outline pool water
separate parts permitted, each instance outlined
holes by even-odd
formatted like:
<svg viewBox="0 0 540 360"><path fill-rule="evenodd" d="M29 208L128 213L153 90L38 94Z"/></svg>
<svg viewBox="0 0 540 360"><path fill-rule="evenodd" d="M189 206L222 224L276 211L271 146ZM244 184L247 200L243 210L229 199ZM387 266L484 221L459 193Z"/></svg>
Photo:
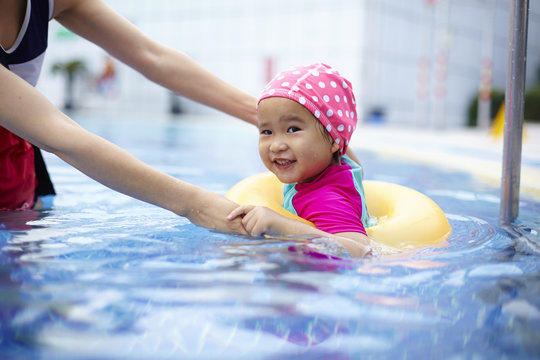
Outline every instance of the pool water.
<svg viewBox="0 0 540 360"><path fill-rule="evenodd" d="M302 239L273 240L226 234L201 228L168 212L114 192L98 184L48 154L46 158L58 193L53 208L45 211L0 212L0 358L108 358L161 358L280 359L433 358L524 359L540 357L540 201L522 195L519 219L511 228L499 227L499 189L458 172L395 161L371 152L358 152L368 179L391 181L417 189L434 199L445 211L454 233L444 244L380 258L352 259L323 244L308 248ZM150 118L139 115L120 118L91 114L73 115L85 127L113 141L146 162L177 177L223 194L241 178L264 170L257 153L257 130L227 117Z"/></svg>

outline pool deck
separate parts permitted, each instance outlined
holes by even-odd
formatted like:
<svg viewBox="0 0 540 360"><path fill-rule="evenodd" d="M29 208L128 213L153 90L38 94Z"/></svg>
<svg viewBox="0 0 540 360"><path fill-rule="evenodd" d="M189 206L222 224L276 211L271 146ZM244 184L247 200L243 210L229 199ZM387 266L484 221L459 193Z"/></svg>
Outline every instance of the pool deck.
<svg viewBox="0 0 540 360"><path fill-rule="evenodd" d="M441 130L419 128L373 125L360 125L351 140L351 148L358 151L365 150L375 151L383 156L425 163L432 166L437 166L448 170L469 172L480 179L496 186L500 186L502 174L503 137L490 134L489 130L465 128L456 128ZM520 193L527 194L540 199L540 124L525 124L522 154Z"/></svg>

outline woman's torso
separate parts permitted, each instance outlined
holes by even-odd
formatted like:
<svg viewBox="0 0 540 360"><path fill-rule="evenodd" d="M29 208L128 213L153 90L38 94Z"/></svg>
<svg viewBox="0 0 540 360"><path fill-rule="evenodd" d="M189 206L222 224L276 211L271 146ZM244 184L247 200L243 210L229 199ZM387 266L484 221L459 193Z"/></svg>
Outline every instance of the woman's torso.
<svg viewBox="0 0 540 360"><path fill-rule="evenodd" d="M52 15L53 0L29 0L25 1L15 0L6 0L1 3L2 17L0 24L1 35L0 42L0 60L1 64L35 87L42 67L44 54L47 47L48 23ZM34 160L34 149L29 143L0 126L0 166L2 170L0 174L0 208L26 208L31 207L34 201L34 192L38 183L36 176Z"/></svg>

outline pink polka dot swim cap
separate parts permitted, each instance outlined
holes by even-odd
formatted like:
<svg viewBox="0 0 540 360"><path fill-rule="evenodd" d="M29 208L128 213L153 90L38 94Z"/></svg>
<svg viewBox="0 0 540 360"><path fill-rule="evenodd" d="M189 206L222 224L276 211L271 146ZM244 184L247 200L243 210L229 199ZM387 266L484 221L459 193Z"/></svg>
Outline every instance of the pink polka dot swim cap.
<svg viewBox="0 0 540 360"><path fill-rule="evenodd" d="M340 148L341 154L345 154L352 134L356 127L357 119L355 99L350 82L340 75L338 71L325 64L316 63L311 65L295 67L277 74L266 87L259 98L258 103L264 99L271 97L281 97L294 100L309 110L322 124Z"/></svg>

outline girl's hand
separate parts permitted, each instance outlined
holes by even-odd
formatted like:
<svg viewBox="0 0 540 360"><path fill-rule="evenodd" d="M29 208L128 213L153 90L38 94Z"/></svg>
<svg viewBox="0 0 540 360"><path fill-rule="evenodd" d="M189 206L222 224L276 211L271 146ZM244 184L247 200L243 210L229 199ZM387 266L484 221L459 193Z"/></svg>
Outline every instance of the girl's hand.
<svg viewBox="0 0 540 360"><path fill-rule="evenodd" d="M247 232L251 235L262 235L266 234L279 235L301 235L320 236L334 240L339 244L353 257L363 257L372 255L372 244L370 239L362 233L346 232L334 234L330 234L306 224L283 216L266 207L249 205L244 205L238 207L229 213L227 219L232 221L239 217L242 217L242 224Z"/></svg>
<svg viewBox="0 0 540 360"><path fill-rule="evenodd" d="M242 217L242 224L247 232L251 235L263 235L267 233L282 234L283 230L281 224L289 220L283 216L266 207L249 205L244 205L238 207L231 212L227 217L228 220L233 220L238 217Z"/></svg>

